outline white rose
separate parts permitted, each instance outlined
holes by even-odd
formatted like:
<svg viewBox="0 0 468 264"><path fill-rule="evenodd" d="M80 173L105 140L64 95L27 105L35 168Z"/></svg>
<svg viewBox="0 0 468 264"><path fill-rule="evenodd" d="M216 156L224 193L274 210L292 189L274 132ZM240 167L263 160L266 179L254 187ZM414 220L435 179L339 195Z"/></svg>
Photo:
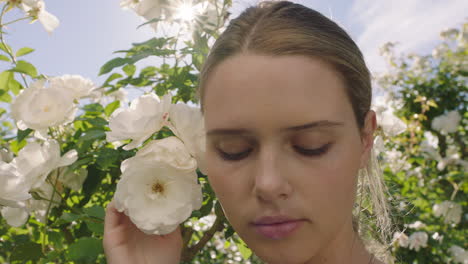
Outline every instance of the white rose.
<svg viewBox="0 0 468 264"><path fill-rule="evenodd" d="M427 243L428 237L427 233L420 231L421 232L416 232L409 236L409 249L412 250L419 251L421 247L422 248L423 248L427 247Z"/></svg>
<svg viewBox="0 0 468 264"><path fill-rule="evenodd" d="M1 210L1 214L3 218L5 218L6 221L8 225L15 227L19 227L23 225L27 222L29 215L29 214L25 208L21 208L3 207Z"/></svg>
<svg viewBox="0 0 468 264"><path fill-rule="evenodd" d="M163 162L156 162L151 159L140 158L134 159L131 166L127 166L123 171L120 182L118 182L114 198L116 207L119 211L124 212L139 229L148 234L155 234L162 235L167 234L176 229L178 225L184 221L190 216L192 211L200 208L202 201L202 196L201 187L197 182L197 176L195 171L190 172L179 170Z"/></svg>
<svg viewBox="0 0 468 264"><path fill-rule="evenodd" d="M48 33L52 33L53 29L54 30L59 26L59 22L58 18L45 10L45 4L43 0L22 0L22 8L28 15L33 17L35 19L37 18L43 26Z"/></svg>
<svg viewBox="0 0 468 264"><path fill-rule="evenodd" d="M461 205L451 201L443 201L442 203L433 205L433 209L434 215L437 217L444 217L444 222L448 224L451 223L457 224L461 221L462 211L462 207Z"/></svg>
<svg viewBox="0 0 468 264"><path fill-rule="evenodd" d="M32 198L26 202L26 208L29 214L33 213L38 221L42 223L46 223L46 219L47 209L50 206L49 210L59 205L61 201L61 194L56 192L51 184L47 182L42 183L44 184L33 190L36 194L46 200L36 200Z"/></svg>
<svg viewBox="0 0 468 264"><path fill-rule="evenodd" d="M404 248L408 247L409 243L409 240L407 235L402 232L395 232L393 238L394 241L398 242L398 244L400 247L404 247Z"/></svg>
<svg viewBox="0 0 468 264"><path fill-rule="evenodd" d="M175 135L181 139L187 147L189 152L197 161L199 169L206 174L205 167L206 169L205 160L205 145L206 139L203 116L199 108L191 107L185 104L178 103L172 106L170 110L170 124L168 125Z"/></svg>
<svg viewBox="0 0 468 264"><path fill-rule="evenodd" d="M78 169L78 171L69 171L68 168L63 168L59 177L59 181L63 183L64 186L69 188L75 191L79 191L81 189L84 182L88 174L88 173L87 169L83 168Z"/></svg>
<svg viewBox="0 0 468 264"><path fill-rule="evenodd" d="M384 133L390 136L395 136L405 131L407 127L405 123L402 120L395 116L391 110L387 110L377 115L377 122L378 124L382 129Z"/></svg>
<svg viewBox="0 0 468 264"><path fill-rule="evenodd" d="M0 206L4 205L12 207L19 207L19 202L24 201L30 198L31 196L29 193L29 186L26 185L24 181L20 176L15 166L4 162L0 160Z"/></svg>
<svg viewBox="0 0 468 264"><path fill-rule="evenodd" d="M92 81L88 79L86 79L79 75L63 75L61 76L52 78L50 81L50 88L54 87L65 90L70 91L74 99L79 99L86 96L90 95L92 91L96 88Z"/></svg>
<svg viewBox="0 0 468 264"><path fill-rule="evenodd" d="M425 140L423 140L420 146L421 150L422 152L423 150L423 155L432 159L439 160L443 159L442 158L437 150L438 146L438 138L428 131L425 131L424 134Z"/></svg>
<svg viewBox="0 0 468 264"><path fill-rule="evenodd" d="M177 169L189 172L191 171L195 171L197 167L197 163L195 159L191 157L186 147L182 141L176 137L168 137L158 140L154 140L150 142L141 149L136 153L135 157L125 160L122 164L122 168L124 171L127 166L132 166L131 164L133 160L144 158L144 159L151 160L155 162L164 162L172 166Z"/></svg>
<svg viewBox="0 0 468 264"><path fill-rule="evenodd" d="M73 101L74 99L70 92L57 87L49 87L47 88L44 86L45 80L35 81L29 88L23 90L16 98L11 105L12 115L16 122L19 129L24 130L28 128L40 131L44 135L49 127L65 124L73 121L77 108Z"/></svg>
<svg viewBox="0 0 468 264"><path fill-rule="evenodd" d="M374 143L374 149L376 152L376 154L378 154L385 151L385 145L381 136L377 136L376 138L375 136Z"/></svg>
<svg viewBox="0 0 468 264"><path fill-rule="evenodd" d="M417 221L413 223L408 225L409 228L418 229L426 227L426 226L423 222L419 221Z"/></svg>
<svg viewBox="0 0 468 264"><path fill-rule="evenodd" d="M458 111L454 110L445 114L435 117L432 121L431 125L433 129L441 132L442 133L452 133L457 131L457 128L459 123L461 119L461 115Z"/></svg>
<svg viewBox="0 0 468 264"><path fill-rule="evenodd" d="M159 98L154 94L146 94L132 101L130 107L126 109L122 108L117 109L111 116L109 123L110 132L106 132L107 137L107 141L112 142L122 140L132 139L133 141L124 147L125 150L129 150L137 147L141 144L153 134L161 129L166 123L171 105L171 98L170 94L166 94L160 102Z"/></svg>
<svg viewBox="0 0 468 264"><path fill-rule="evenodd" d="M454 261L457 263L464 264L468 264L468 251L456 245L452 245L448 250L452 256Z"/></svg>
<svg viewBox="0 0 468 264"><path fill-rule="evenodd" d="M43 183L49 174L53 170L59 167L68 166L77 160L77 152L74 150L69 151L62 156L60 156L60 148L57 142L52 140L40 144L35 142L28 143L24 148L20 150L17 157L11 163L16 166L19 174L30 188L36 188L43 184Z"/></svg>
<svg viewBox="0 0 468 264"><path fill-rule="evenodd" d="M12 152L11 152L4 148L3 148L1 149L0 150L0 161L9 162L13 159L13 155Z"/></svg>

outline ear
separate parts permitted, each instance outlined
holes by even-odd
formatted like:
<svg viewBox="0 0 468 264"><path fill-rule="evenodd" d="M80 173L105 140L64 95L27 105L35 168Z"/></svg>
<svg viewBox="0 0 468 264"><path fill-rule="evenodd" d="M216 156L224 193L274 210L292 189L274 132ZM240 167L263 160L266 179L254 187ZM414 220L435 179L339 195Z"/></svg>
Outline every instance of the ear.
<svg viewBox="0 0 468 264"><path fill-rule="evenodd" d="M360 167L361 169L366 167L368 163L371 153L371 151L373 147L374 139L374 133L377 127L376 114L373 110L369 110L366 115L364 125L361 131L362 152L361 155Z"/></svg>

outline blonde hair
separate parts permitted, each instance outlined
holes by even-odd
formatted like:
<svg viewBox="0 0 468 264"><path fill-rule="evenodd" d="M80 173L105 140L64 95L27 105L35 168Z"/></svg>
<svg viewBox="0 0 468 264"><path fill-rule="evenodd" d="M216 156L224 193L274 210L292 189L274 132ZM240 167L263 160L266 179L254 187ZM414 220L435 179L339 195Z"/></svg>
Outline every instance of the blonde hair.
<svg viewBox="0 0 468 264"><path fill-rule="evenodd" d="M204 107L203 101L206 83L212 71L223 61L237 54L246 53L275 56L288 55L298 55L318 58L330 64L341 75L345 82L346 92L352 105L359 129L363 128L366 115L370 109L372 94L371 75L366 65L362 54L358 47L349 35L334 22L316 11L299 4L286 1L267 1L247 9L238 17L232 20L225 30L214 44L204 64L200 75L198 95L203 113ZM353 215L353 222L355 230L371 252L382 259L382 252L386 251L390 236L390 217L385 195L386 189L375 157L372 155L367 169L360 171L357 189L356 204ZM376 226L377 232L371 228L372 221Z"/></svg>

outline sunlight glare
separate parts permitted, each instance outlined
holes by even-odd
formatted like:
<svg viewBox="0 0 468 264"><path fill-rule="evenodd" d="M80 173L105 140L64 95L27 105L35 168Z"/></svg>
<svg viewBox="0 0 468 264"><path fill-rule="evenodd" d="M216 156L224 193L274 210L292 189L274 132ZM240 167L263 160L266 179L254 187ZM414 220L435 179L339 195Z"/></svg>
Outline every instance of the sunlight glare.
<svg viewBox="0 0 468 264"><path fill-rule="evenodd" d="M176 15L174 16L178 19L180 19L186 21L192 21L195 17L193 6L190 4L185 3L176 8L178 9Z"/></svg>

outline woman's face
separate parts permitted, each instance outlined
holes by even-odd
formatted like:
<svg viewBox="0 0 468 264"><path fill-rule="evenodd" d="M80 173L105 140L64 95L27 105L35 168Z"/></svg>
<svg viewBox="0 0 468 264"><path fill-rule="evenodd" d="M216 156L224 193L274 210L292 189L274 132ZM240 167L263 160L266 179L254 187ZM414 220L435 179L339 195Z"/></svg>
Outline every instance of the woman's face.
<svg viewBox="0 0 468 264"><path fill-rule="evenodd" d="M275 57L243 54L229 58L216 67L208 80L204 97L205 124L207 133L207 170L209 179L225 211L227 218L241 237L256 254L268 263L305 263L320 256L323 261L326 254L346 249L352 236L352 213L358 169L366 165L372 142L372 133L375 128L375 116L373 112L368 114L362 135L359 129L341 77L326 63L320 60L298 56L279 56Z"/></svg>

